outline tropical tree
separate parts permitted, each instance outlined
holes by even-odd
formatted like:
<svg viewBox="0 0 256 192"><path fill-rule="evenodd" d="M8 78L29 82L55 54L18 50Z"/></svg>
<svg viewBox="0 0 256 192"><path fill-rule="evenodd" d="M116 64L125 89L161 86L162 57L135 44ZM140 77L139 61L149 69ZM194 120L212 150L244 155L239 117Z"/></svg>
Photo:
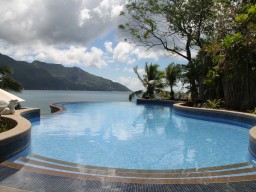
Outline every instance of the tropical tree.
<svg viewBox="0 0 256 192"><path fill-rule="evenodd" d="M205 38L210 31L211 22L208 22L208 18L212 16L211 8L213 4L213 0L171 0L167 1L157 0L128 0L125 10L120 14L127 19L126 23L119 25L119 29L129 34L131 42L133 42L137 45L141 45L149 48L156 47L162 47L170 53L178 55L189 61L192 59L192 55L191 50L195 48L201 48Z"/></svg>
<svg viewBox="0 0 256 192"><path fill-rule="evenodd" d="M136 74L138 78L142 83L145 89L146 90L139 90L134 92L129 95L129 101L133 101L131 100L136 96L144 98L148 98L150 99L155 98L155 94L159 93L164 87L163 79L165 76L164 72L160 70L159 69L159 65L155 64L150 64L149 66L147 62L145 65L145 70L144 68L145 73L141 78L141 76L138 71L138 66L134 67L134 71Z"/></svg>
<svg viewBox="0 0 256 192"><path fill-rule="evenodd" d="M20 92L22 91L23 87L20 83L13 79L11 76L13 73L13 71L11 67L5 66L0 66L0 88L1 88L5 90L9 90L13 91Z"/></svg>
<svg viewBox="0 0 256 192"><path fill-rule="evenodd" d="M212 39L212 43L205 48L214 58L215 65L211 68L212 74L218 74L213 77L220 79L223 87L224 100L226 107L245 110L254 108L256 104L256 83L256 64L255 60L256 56L256 38L255 40L256 32L256 4L246 3L248 2L238 3L233 3L230 7L230 2L226 2L223 0L221 6L223 10L221 19L217 21L225 21L225 26L221 25L216 25L216 31Z"/></svg>
<svg viewBox="0 0 256 192"><path fill-rule="evenodd" d="M179 65L175 65L174 63L170 63L172 64L169 64L165 70L166 79L166 83L170 88L170 99L174 99L174 93L173 88L176 84L178 79L179 79L181 72L181 66Z"/></svg>

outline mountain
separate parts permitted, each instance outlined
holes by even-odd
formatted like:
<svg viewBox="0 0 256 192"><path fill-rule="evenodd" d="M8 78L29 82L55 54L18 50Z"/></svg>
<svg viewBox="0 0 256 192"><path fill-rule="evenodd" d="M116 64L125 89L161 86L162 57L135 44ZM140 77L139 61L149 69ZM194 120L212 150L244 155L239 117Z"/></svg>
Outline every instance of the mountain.
<svg viewBox="0 0 256 192"><path fill-rule="evenodd" d="M75 90L98 91L131 91L123 85L101 77L93 75L77 67L65 67L60 64L52 64L36 61L30 63L23 61L17 61L7 56L0 53L0 66L8 66L12 67L14 71L13 78L18 81L21 82L26 90Z"/></svg>

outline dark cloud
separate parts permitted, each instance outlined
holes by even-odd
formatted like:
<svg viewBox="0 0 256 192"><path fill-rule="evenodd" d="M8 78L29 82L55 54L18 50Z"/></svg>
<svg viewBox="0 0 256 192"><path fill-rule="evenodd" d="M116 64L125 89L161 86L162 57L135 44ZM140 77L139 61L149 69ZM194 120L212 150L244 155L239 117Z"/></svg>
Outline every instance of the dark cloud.
<svg viewBox="0 0 256 192"><path fill-rule="evenodd" d="M8 1L0 1L0 15L2 19L0 22L0 38L10 43L14 44L29 43L35 41L39 41L50 44L84 44L91 40L100 36L116 27L119 17L112 14L120 8L121 1L105 0L96 0L92 1L80 0L27 0L25 1L12 0Z"/></svg>

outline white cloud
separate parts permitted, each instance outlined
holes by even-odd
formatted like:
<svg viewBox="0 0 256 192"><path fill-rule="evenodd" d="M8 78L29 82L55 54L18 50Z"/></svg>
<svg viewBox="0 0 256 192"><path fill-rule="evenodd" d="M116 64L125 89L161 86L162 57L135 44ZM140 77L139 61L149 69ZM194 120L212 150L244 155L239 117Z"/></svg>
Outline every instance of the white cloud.
<svg viewBox="0 0 256 192"><path fill-rule="evenodd" d="M114 47L113 55L113 59L119 62L121 62L127 64L133 64L135 61L136 60L132 57L134 48L131 44L124 42L120 42L120 44L119 42L115 48Z"/></svg>
<svg viewBox="0 0 256 192"><path fill-rule="evenodd" d="M143 85L142 84L137 77L128 77L123 76L119 77L118 81L116 81L124 85L130 89L130 90L135 91L144 89Z"/></svg>
<svg viewBox="0 0 256 192"><path fill-rule="evenodd" d="M107 19L111 18L115 18L119 16L121 11L123 10L123 7L124 1L120 0L102 0L100 4L95 8L92 10L95 11L101 18L105 18L105 22L107 17Z"/></svg>
<svg viewBox="0 0 256 192"><path fill-rule="evenodd" d="M113 43L109 41L108 41L104 43L105 48L107 52L112 53L113 53L113 48L112 47Z"/></svg>
<svg viewBox="0 0 256 192"><path fill-rule="evenodd" d="M134 54L139 58L137 59L150 59L157 60L161 57L163 57L167 55L167 51L163 50L146 50L140 47L141 48L137 48L134 50Z"/></svg>
<svg viewBox="0 0 256 192"><path fill-rule="evenodd" d="M88 21L91 17L90 13L91 11L85 8L86 9L82 9L80 12L80 15L79 26L82 27L86 21L87 19Z"/></svg>
<svg viewBox="0 0 256 192"><path fill-rule="evenodd" d="M40 61L56 63L73 66L74 65L82 67L95 66L93 67L101 68L107 66L107 63L104 58L104 53L101 49L94 47L87 49L86 47L78 46L71 46L66 48L62 48L43 44L39 43L32 46L26 46L16 45L11 46L7 43L0 41L0 52L4 54L12 56L15 60L22 60L31 62L35 60L40 60Z"/></svg>
<svg viewBox="0 0 256 192"><path fill-rule="evenodd" d="M85 53L84 58L84 59L86 62L87 66L89 66L93 65L99 67L97 68L101 68L107 65L107 64L103 57L104 56L104 52L100 49L95 47L92 47L90 51Z"/></svg>
<svg viewBox="0 0 256 192"><path fill-rule="evenodd" d="M156 61L160 59L161 58L167 57L168 54L166 50L146 50L145 48L141 47L136 47L136 46L126 42L122 41L123 42L119 42L114 49L113 54L113 59L118 62L120 62L126 64L134 64L136 61L141 60L149 59L150 60L154 60Z"/></svg>

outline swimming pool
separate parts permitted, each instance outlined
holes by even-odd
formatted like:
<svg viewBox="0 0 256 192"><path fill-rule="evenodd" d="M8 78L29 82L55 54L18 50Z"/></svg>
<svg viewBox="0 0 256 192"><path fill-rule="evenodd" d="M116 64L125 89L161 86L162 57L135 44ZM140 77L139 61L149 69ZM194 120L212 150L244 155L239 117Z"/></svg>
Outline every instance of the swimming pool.
<svg viewBox="0 0 256 192"><path fill-rule="evenodd" d="M64 103L66 110L55 115L45 116L41 117L40 121L33 121L32 134L31 153L39 154L46 157L82 164L98 166L121 168L142 169L151 169L156 170L204 167L233 164L250 161L252 158L248 151L248 133L250 126L245 124L239 124L230 121L228 124L223 121L210 120L206 118L201 119L188 117L174 112L172 106L162 105L137 105L133 103L123 102L116 102L100 103L89 102L87 103Z"/></svg>

